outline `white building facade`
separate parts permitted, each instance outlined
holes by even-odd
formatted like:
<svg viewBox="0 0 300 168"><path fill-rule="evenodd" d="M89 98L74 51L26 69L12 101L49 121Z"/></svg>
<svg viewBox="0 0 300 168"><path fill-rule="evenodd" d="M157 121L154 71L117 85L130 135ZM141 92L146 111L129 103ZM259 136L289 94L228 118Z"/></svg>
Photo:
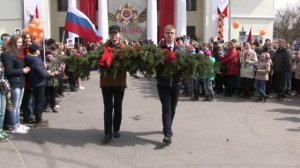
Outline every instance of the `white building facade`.
<svg viewBox="0 0 300 168"><path fill-rule="evenodd" d="M222 12L228 4L228 10L227 17L224 18L223 33L223 38L225 42L231 39L238 39L243 27L247 35L252 28L252 34L256 37L268 38L272 39L273 33L274 5L274 0L238 0L240 1L232 0L163 0L166 1L173 1L174 5L174 24L177 30L177 36L188 35L192 37L196 37L204 42L209 42L212 38L217 41L219 28L218 17L218 7ZM80 8L80 0L43 0L40 9L42 23L46 38L51 37L57 40L61 40L66 14L68 4ZM40 0L12 0L8 1L4 0L0 0L0 4L6 4L0 7L0 34L5 33L13 34L16 28L24 28L24 21L26 12L24 8L29 1L33 3ZM146 31L146 38L149 38L155 42L159 41L159 37L160 19L164 16L159 8L159 1L155 0L138 0L142 3L146 3L147 8ZM96 15L97 25L104 39L108 39L108 28L110 23L108 13L113 11L109 11L110 0L95 0L97 5ZM115 0L114 3L120 2L120 7L126 3L131 4L138 2L137 0ZM234 29L232 25L234 21L239 23L239 27ZM265 35L260 36L261 29L265 31ZM68 34L69 37L77 37L73 34ZM137 11L138 14L142 11Z"/></svg>

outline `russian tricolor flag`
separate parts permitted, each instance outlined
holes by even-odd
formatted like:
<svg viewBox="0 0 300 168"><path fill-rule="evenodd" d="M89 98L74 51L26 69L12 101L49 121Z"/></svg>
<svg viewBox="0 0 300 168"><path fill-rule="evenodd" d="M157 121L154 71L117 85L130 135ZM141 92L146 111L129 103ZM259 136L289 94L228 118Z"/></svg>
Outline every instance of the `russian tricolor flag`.
<svg viewBox="0 0 300 168"><path fill-rule="evenodd" d="M69 5L68 10L65 25L64 29L70 32L77 34L91 42L97 42L102 41L102 38L99 31L96 29L94 25L86 15L77 9Z"/></svg>

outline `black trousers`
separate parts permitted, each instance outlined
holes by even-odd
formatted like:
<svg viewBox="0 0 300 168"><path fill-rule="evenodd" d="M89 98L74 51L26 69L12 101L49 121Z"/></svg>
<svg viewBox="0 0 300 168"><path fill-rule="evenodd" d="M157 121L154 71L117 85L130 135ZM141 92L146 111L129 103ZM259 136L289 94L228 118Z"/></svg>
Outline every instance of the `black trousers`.
<svg viewBox="0 0 300 168"><path fill-rule="evenodd" d="M124 87L110 86L112 87L107 86L109 87L103 87L101 88L102 92L104 107L104 129L105 135L111 135L113 130L115 132L120 130L121 123L122 119L122 105L125 89Z"/></svg>
<svg viewBox="0 0 300 168"><path fill-rule="evenodd" d="M287 73L285 72L274 72L273 77L274 75L274 81L273 81L275 84L275 88L277 92L278 96L278 98L284 98L285 96L286 85L287 79L286 81L287 77Z"/></svg>
<svg viewBox="0 0 300 168"><path fill-rule="evenodd" d="M71 91L75 91L76 89L76 80L75 73L73 71L69 71L68 73L67 71L68 80L70 87L70 89Z"/></svg>
<svg viewBox="0 0 300 168"><path fill-rule="evenodd" d="M45 90L46 100L46 106L49 106L53 109L54 108L56 104L56 100L55 99L56 97L57 87L53 86L46 86L46 92Z"/></svg>
<svg viewBox="0 0 300 168"><path fill-rule="evenodd" d="M236 84L234 84L236 77L236 75L224 75L224 81L225 91L224 95L227 96L232 96L233 94L234 85Z"/></svg>
<svg viewBox="0 0 300 168"><path fill-rule="evenodd" d="M251 95L251 91L253 90L254 83L254 79L250 78L242 77L241 80L241 87L243 92L243 96L248 97L252 96Z"/></svg>
<svg viewBox="0 0 300 168"><path fill-rule="evenodd" d="M162 106L162 118L163 128L163 132L165 136L169 136L173 133L172 130L172 125L176 110L177 102L178 104L178 99L180 91L181 86L180 85L176 85L171 87L159 85L157 85L158 92L159 96Z"/></svg>
<svg viewBox="0 0 300 168"><path fill-rule="evenodd" d="M35 110L34 115L35 113L35 118L36 122L38 122L42 121L42 116L45 105L45 90L46 86L41 86L33 88L34 104Z"/></svg>

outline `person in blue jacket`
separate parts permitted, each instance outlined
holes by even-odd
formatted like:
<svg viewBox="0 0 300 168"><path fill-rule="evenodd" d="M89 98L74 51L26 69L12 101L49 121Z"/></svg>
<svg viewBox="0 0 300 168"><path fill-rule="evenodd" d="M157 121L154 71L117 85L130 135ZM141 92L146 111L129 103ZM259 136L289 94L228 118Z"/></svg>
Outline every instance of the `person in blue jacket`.
<svg viewBox="0 0 300 168"><path fill-rule="evenodd" d="M45 104L45 91L47 80L50 76L54 76L54 74L50 72L47 72L43 61L38 57L40 53L39 50L40 47L35 43L32 43L29 47L29 52L25 57L25 63L29 66L31 70L28 75L30 80L31 86L33 89L34 102L34 106L35 112L34 110L35 118L35 124L37 127L41 127L48 126L48 121L43 119L42 116L44 110Z"/></svg>

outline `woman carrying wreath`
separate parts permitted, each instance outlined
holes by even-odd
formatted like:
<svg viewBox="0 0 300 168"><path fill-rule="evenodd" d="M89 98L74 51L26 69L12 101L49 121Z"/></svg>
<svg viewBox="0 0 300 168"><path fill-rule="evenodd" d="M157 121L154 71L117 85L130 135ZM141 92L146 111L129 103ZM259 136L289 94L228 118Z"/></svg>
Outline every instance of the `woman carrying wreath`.
<svg viewBox="0 0 300 168"><path fill-rule="evenodd" d="M107 69L110 65L112 60L113 54L113 49L123 49L127 46L121 40L121 32L119 26L114 25L109 27L109 41L105 43L103 55L99 61L99 64L101 68L100 81L100 85L102 92L104 108L104 131L105 135L102 141L105 144L111 141L112 137L119 138L121 133L119 133L121 124L122 116L122 103L126 86L126 72L125 68L121 65L119 66L117 76L115 77L109 76L107 73Z"/></svg>

